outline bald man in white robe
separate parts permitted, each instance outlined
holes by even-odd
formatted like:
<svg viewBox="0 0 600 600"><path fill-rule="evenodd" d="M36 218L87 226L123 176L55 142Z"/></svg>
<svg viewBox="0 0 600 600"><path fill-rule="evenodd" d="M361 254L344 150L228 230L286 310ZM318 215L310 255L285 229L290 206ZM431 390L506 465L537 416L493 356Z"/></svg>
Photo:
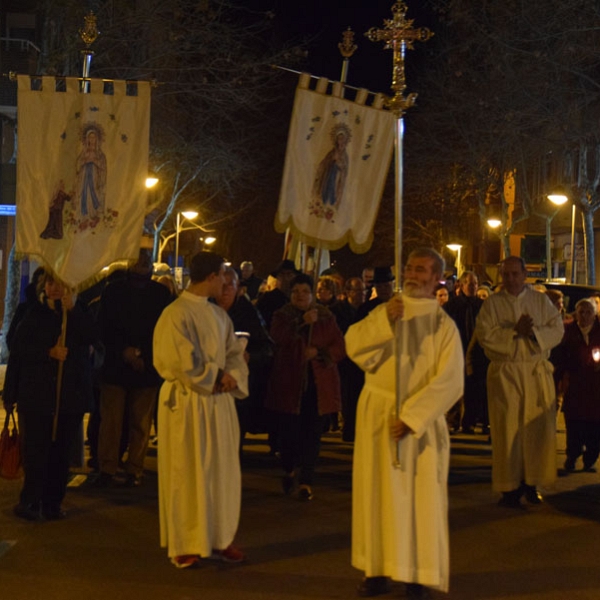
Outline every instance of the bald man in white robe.
<svg viewBox="0 0 600 600"><path fill-rule="evenodd" d="M556 394L552 375L554 366L548 361L550 350L562 340L564 329L561 315L544 293L537 292L526 285L527 270L521 257L511 256L504 260L501 269L503 289L489 297L483 304L476 321L476 337L490 361L487 374L488 401L492 444L492 490L503 493L499 504L511 508L520 508L522 496L531 504L539 504L544 500L537 488L552 485L556 478Z"/></svg>

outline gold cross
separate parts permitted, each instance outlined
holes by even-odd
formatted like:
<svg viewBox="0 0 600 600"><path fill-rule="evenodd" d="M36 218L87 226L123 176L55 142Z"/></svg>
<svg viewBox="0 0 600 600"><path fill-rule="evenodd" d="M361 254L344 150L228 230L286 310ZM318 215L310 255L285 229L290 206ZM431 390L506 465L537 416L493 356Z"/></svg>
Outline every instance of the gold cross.
<svg viewBox="0 0 600 600"><path fill-rule="evenodd" d="M378 29L374 27L365 33L366 37L371 41L385 41L384 49L393 49L393 71L391 88L394 92L394 96L386 102L387 106L400 118L407 109L414 105L417 97L416 92L405 96L406 83L404 63L405 48L412 49L414 41L425 42L434 35L428 28L413 28L413 20L406 20L407 4L400 0L392 6L393 19L384 19L384 29Z"/></svg>

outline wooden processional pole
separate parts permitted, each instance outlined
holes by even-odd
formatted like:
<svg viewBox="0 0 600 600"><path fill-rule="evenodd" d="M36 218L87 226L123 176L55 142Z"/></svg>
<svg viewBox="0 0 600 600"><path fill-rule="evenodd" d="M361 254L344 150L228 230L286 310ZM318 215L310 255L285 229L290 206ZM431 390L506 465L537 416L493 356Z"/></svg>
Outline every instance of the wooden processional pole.
<svg viewBox="0 0 600 600"><path fill-rule="evenodd" d="M87 49L81 51L83 59L82 70L81 91L84 93L90 93L90 84L89 79L91 62L94 54L90 47L97 38L99 34L96 17L92 11L84 17L84 28L79 30L79 34ZM52 434L52 441L56 440L60 402L64 365L63 361L59 361L57 373L56 398L55 412L54 416ZM62 317L61 334L59 340L60 345L64 347L66 342L67 318L68 312L63 302L62 311Z"/></svg>
<svg viewBox="0 0 600 600"><path fill-rule="evenodd" d="M402 237L403 171L403 144L404 124L403 117L407 109L415 105L417 93L405 95L406 85L404 62L406 49L412 49L415 41L425 42L432 37L433 32L426 28L413 29L413 20L406 20L407 4L398 0L392 7L393 19L385 19L383 29L372 28L364 34L371 41L383 41L386 49L391 49L393 53L392 89L395 95L386 101L386 107L390 109L396 117L395 126L395 271L396 291L401 292L402 258ZM396 361L396 417L399 418L403 399L402 383L400 377L401 356L407 349L406 328L400 326L400 319L396 323L396 332L394 346ZM396 448L395 467L402 468L400 457L400 441Z"/></svg>

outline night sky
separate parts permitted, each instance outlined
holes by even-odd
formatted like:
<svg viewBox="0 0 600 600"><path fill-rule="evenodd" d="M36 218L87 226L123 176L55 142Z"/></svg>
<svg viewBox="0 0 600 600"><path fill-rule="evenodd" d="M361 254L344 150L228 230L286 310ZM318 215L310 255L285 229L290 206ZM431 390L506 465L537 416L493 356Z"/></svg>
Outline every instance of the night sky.
<svg viewBox="0 0 600 600"><path fill-rule="evenodd" d="M340 79L342 59L337 46L342 40L342 33L349 25L355 34L355 44L359 47L350 61L348 80L349 85L367 88L375 92L389 93L392 73L392 51L384 49L384 42L371 42L363 34L372 27L383 28L384 20L392 17L393 0L309 0L245 0L260 10L272 10L275 14L274 28L278 37L282 40L308 43L308 67L312 74L335 79ZM422 0L408 0L407 19L415 19L414 27L431 27L432 15L422 8ZM411 91L411 66L423 56L423 50L419 51L419 43L414 50L406 53L408 93Z"/></svg>

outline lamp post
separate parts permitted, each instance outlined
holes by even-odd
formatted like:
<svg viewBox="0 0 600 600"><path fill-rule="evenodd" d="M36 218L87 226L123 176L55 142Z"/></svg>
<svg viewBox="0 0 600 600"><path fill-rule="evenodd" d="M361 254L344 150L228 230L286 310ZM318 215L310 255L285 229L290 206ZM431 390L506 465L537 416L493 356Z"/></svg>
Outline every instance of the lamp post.
<svg viewBox="0 0 600 600"><path fill-rule="evenodd" d="M452 251L457 253L457 259L456 263L457 267L457 279L460 275L462 270L461 267L462 267L461 262L461 253L462 245L460 244L456 244L452 243L454 244L448 244L446 247Z"/></svg>
<svg viewBox="0 0 600 600"><path fill-rule="evenodd" d="M179 266L179 234L181 231L181 219L182 215L185 219L189 219L190 221L198 216L198 213L192 210L186 210L177 214L177 224L175 228L175 267L174 265L175 273L175 277L177 280L177 270ZM184 277L181 277L182 282Z"/></svg>
<svg viewBox="0 0 600 600"><path fill-rule="evenodd" d="M574 202L572 205L571 228L571 264L570 283L574 283L575 279L575 232L576 210L576 206ZM555 205L560 206L568 202L568 197L562 188L546 196ZM549 221L547 221L547 252L548 252L550 232L549 229Z"/></svg>

